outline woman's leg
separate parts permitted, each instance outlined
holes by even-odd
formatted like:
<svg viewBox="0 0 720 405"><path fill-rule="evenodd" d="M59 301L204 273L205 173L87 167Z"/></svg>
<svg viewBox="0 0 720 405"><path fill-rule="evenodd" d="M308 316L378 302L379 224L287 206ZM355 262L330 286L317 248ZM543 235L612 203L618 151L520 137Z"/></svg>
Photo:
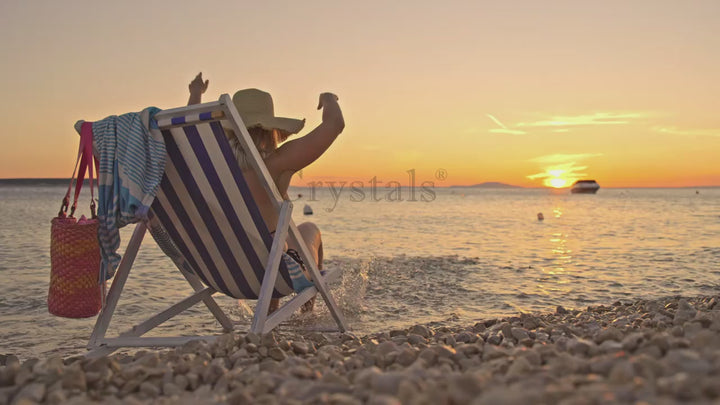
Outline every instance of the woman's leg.
<svg viewBox="0 0 720 405"><path fill-rule="evenodd" d="M315 261L319 269L323 269L323 251L321 235L319 228L313 223L309 222L306 222L299 225L298 229L306 245L309 249L311 255L311 259ZM278 309L280 299L272 298L270 303L268 315ZM315 298L314 296L310 301L303 305L302 310L304 312L312 311L314 306ZM299 246L288 238L288 248L294 249L299 252ZM308 280L312 280L310 273L305 268L304 273Z"/></svg>
<svg viewBox="0 0 720 405"><path fill-rule="evenodd" d="M315 263L319 269L323 269L323 250L321 233L318 227L314 223L306 222L299 225L298 229L304 241L310 252L311 258ZM302 307L303 312L311 311L314 308L315 296ZM288 247L299 251L299 246L292 241L288 239ZM305 270L305 275L309 280L313 280L308 270Z"/></svg>
<svg viewBox="0 0 720 405"><path fill-rule="evenodd" d="M309 222L305 222L297 226L306 245L309 249L310 253L318 268L322 269L322 242L321 233L318 227L313 223ZM300 251L300 247L288 238L288 248ZM310 277L309 273L305 274L309 279Z"/></svg>

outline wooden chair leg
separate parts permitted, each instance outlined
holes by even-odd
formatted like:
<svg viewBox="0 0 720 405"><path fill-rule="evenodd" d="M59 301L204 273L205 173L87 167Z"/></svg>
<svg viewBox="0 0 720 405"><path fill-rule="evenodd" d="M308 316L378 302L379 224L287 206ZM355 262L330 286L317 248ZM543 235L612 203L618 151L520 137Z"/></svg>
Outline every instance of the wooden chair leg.
<svg viewBox="0 0 720 405"><path fill-rule="evenodd" d="M288 230L288 225L291 219L292 205L289 201L284 201L281 207L276 231L269 255L255 311L251 328L251 332L256 333L260 333L263 331L273 291L278 274L281 259Z"/></svg>
<svg viewBox="0 0 720 405"><path fill-rule="evenodd" d="M98 340L104 338L115 310L125 284L147 229L145 224L141 222L137 224L119 266L112 284L104 307L99 315L89 341L88 346L89 349L96 348Z"/></svg>

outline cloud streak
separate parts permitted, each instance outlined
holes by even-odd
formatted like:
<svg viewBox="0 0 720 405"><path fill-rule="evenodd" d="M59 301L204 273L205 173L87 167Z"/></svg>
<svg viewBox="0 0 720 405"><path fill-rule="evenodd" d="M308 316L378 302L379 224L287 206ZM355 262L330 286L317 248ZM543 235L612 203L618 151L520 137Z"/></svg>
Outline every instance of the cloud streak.
<svg viewBox="0 0 720 405"><path fill-rule="evenodd" d="M682 129L675 127L655 127L651 129L656 132L667 134L685 136L703 136L720 137L720 129Z"/></svg>
<svg viewBox="0 0 720 405"><path fill-rule="evenodd" d="M490 114L486 114L487 116L499 126L504 129L506 129L506 126L495 117L494 116Z"/></svg>
<svg viewBox="0 0 720 405"><path fill-rule="evenodd" d="M509 129L505 128L498 128L496 129L490 129L489 132L491 133L500 134L519 135L523 135L527 133L525 131Z"/></svg>
<svg viewBox="0 0 720 405"><path fill-rule="evenodd" d="M490 133L498 134L519 135L528 134L527 129L546 130L556 133L565 133L569 132L574 128L600 126L625 125L635 123L639 119L647 117L647 114L638 112L631 113L598 112L590 114L552 116L546 119L528 122L520 122L511 126L506 125L495 116L489 113L485 115L499 128L488 129ZM661 129L667 131L669 131L673 129Z"/></svg>
<svg viewBox="0 0 720 405"><path fill-rule="evenodd" d="M494 123L501 128L490 129L488 132L498 134L521 135L526 134L525 131L507 128L503 123L491 114L486 114L486 116L490 118Z"/></svg>
<svg viewBox="0 0 720 405"><path fill-rule="evenodd" d="M604 155L601 153L582 153L580 154L556 154L546 155L530 159L528 161L543 164L561 164L583 160L588 159L594 157L598 157Z"/></svg>
<svg viewBox="0 0 720 405"><path fill-rule="evenodd" d="M520 127L551 128L560 127L600 126L605 125L623 125L632 123L632 121L645 117L645 114L639 113L616 113L598 112L600 113L578 115L574 116L554 116L549 119L532 122L521 122L515 126Z"/></svg>

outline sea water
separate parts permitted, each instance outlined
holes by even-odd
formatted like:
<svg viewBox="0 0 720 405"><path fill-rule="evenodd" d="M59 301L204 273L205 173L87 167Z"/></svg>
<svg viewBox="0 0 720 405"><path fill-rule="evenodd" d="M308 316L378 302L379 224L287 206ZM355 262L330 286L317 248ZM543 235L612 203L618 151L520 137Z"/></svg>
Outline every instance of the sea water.
<svg viewBox="0 0 720 405"><path fill-rule="evenodd" d="M567 190L529 189L486 189L453 187L422 190L387 189L291 188L295 222L313 221L322 229L326 267L342 267L344 277L332 289L354 333L361 334L406 327L418 323L461 324L520 312L553 311L557 305L574 308L629 299L681 295L708 295L720 292L720 188L640 189L602 189L595 195L571 195ZM14 353L24 358L57 353L68 355L83 352L95 319L65 319L49 315L46 303L50 269L49 249L50 219L57 214L64 191L62 186L33 183L22 185L0 185L0 353ZM144 240L109 331L116 334L190 294L192 290L148 235ZM156 335L216 334L222 329L201 304L158 328ZM301 330L332 327L332 320L320 302L312 315L297 315L282 328ZM220 296L218 301L242 331L247 329L251 315L233 299ZM133 226L121 229L123 245L129 240ZM311 207L314 215L302 215L305 204ZM87 214L84 204L78 212Z"/></svg>

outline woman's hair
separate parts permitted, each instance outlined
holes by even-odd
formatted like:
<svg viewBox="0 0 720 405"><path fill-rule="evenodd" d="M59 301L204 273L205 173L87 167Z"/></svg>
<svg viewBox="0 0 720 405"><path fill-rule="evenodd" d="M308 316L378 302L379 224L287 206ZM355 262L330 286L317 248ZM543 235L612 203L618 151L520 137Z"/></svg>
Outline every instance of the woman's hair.
<svg viewBox="0 0 720 405"><path fill-rule="evenodd" d="M267 130L260 127L253 127L247 129L261 157L264 159L277 149L278 144L281 140L281 135L277 129ZM233 152L241 169L245 170L250 167L246 152L234 132L227 130L230 145Z"/></svg>

